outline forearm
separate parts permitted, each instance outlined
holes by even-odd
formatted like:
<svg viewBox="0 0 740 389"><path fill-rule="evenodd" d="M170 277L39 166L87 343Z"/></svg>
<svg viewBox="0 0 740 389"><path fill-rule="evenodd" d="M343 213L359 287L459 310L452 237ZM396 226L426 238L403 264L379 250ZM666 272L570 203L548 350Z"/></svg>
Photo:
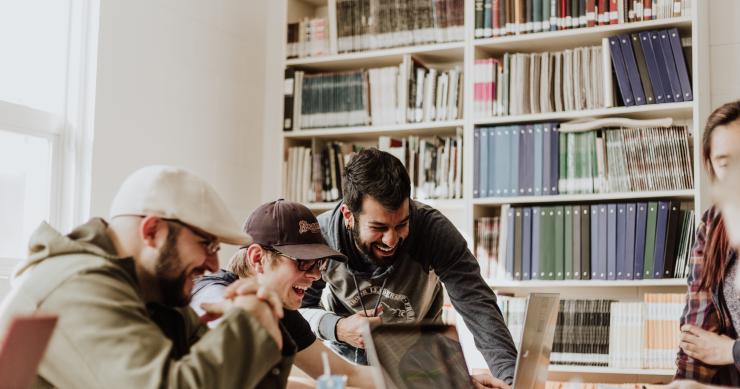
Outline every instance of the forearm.
<svg viewBox="0 0 740 389"><path fill-rule="evenodd" d="M336 328L337 323L342 317L327 311L321 308L300 308L299 311L301 314L309 323L313 332L321 339L326 340L337 341Z"/></svg>

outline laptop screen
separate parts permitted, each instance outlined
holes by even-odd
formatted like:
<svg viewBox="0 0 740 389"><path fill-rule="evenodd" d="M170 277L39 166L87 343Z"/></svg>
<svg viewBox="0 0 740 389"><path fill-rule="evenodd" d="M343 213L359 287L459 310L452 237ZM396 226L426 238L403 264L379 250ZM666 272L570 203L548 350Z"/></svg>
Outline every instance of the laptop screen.
<svg viewBox="0 0 740 389"><path fill-rule="evenodd" d="M371 344L366 344L371 364L380 366L383 372L383 381L387 387L403 389L420 388L449 389L456 388L472 388L473 384L466 365L455 327L441 324L388 324L378 326L371 330Z"/></svg>

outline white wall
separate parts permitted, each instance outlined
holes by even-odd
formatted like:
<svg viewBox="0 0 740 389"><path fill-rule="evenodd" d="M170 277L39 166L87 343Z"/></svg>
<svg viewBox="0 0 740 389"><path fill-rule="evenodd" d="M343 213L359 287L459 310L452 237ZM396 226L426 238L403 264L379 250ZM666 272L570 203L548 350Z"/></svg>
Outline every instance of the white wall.
<svg viewBox="0 0 740 389"><path fill-rule="evenodd" d="M148 164L169 164L184 167L204 177L215 186L240 222L261 202L263 112L264 108L265 36L267 4L272 2L233 0L204 1L200 0L101 0L98 71L92 178L91 215L105 215L121 181L133 170Z"/></svg>
<svg viewBox="0 0 740 389"><path fill-rule="evenodd" d="M714 109L723 104L730 101L740 99L740 23L740 1L734 0L712 0L709 4L710 21L709 25L710 51L711 108Z"/></svg>

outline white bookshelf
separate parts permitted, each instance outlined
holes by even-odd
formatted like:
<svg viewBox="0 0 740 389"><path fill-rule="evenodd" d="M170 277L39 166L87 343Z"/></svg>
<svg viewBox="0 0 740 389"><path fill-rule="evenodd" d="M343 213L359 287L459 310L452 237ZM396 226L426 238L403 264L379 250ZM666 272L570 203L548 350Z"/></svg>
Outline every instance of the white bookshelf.
<svg viewBox="0 0 740 389"><path fill-rule="evenodd" d="M377 142L377 136L438 135L453 135L458 127L463 127L463 199L422 201L439 209L455 224L473 248L474 222L478 217L498 215L502 206L513 205L594 202L667 198L693 202L697 220L707 205L702 182L706 182L699 158L701 133L709 111L709 77L708 4L704 1L693 0L690 16L641 22L483 39L474 39L474 0L465 0L465 41L384 49L369 51L285 60L283 66L309 71L335 71L393 65L398 65L405 54L412 54L430 65L461 64L464 72L464 120L363 127L311 129L283 133L280 128L269 129L267 135L281 151L292 145L308 145L329 140ZM683 123L688 122L692 131L694 165L693 169L694 189L674 191L590 194L499 198L473 198L473 134L475 126L482 126L609 117L613 116L643 119L670 117ZM511 116L479 118L473 117L473 68L475 60L506 52L538 52L600 44L602 38L621 33L677 27L684 38L691 36L692 50L690 69L694 101L687 102ZM495 290L522 296L533 291L559 291L564 298L605 297L636 301L647 292L680 292L686 289L686 279L664 279L660 280L642 280L488 281ZM666 382L675 372L670 369L623 369L583 366L550 366L550 377L559 380L574 378L596 382ZM283 0L287 17L283 25L306 16L330 15L326 8L334 4L334 0ZM336 202L307 204L315 213L331 209ZM282 152L272 160L271 173L276 165L282 166ZM283 102L280 94L280 100L266 102L282 107Z"/></svg>

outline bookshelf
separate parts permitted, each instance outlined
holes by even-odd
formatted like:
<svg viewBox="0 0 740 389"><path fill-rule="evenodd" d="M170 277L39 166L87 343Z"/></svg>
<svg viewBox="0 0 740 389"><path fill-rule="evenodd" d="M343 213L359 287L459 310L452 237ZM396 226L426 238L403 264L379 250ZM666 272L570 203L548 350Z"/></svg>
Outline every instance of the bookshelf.
<svg viewBox="0 0 740 389"><path fill-rule="evenodd" d="M309 129L285 132L270 128L266 134L282 152L295 145L314 147L330 141L373 143L381 136L401 137L416 135L421 137L454 135L458 127L463 129L462 199L437 199L419 200L440 210L456 225L473 249L475 233L475 220L484 216L500 216L502 206L589 203L629 200L671 199L692 202L696 221L707 206L706 179L699 160L701 131L709 111L709 88L708 3L703 1L692 1L690 15L673 18L481 39L474 37L475 13L475 0L465 0L464 37L462 41L426 44L337 54L335 40L331 45L332 51L328 55L283 60L283 67L307 71L340 71L398 65L408 53L429 65L447 69L455 65L460 66L464 75L462 119L376 126L361 126ZM688 123L692 139L693 177L694 187L684 190L515 197L473 197L473 136L475 127L540 122L559 122L579 119L625 117L635 119L671 118L679 122ZM599 45L602 39L617 34L674 27L691 40L691 76L693 101L685 102L520 115L488 117L474 117L474 65L476 59L486 58L508 52L540 52ZM576 280L488 281L495 290L518 296L537 291L559 291L563 298L613 298L626 301L639 301L645 293L665 292L670 293L685 292L686 279L623 280ZM585 366L551 366L549 378L558 380L579 379L589 382L666 382L674 373L669 369L625 369ZM283 25L308 17L323 16L330 19L337 17L332 10L337 0L281 0L286 13ZM305 204L317 214L333 208L336 202L315 202ZM282 172L282 153L277 153L270 171L277 165ZM336 28L336 21L329 20L329 28ZM283 100L271 102L282 108Z"/></svg>

